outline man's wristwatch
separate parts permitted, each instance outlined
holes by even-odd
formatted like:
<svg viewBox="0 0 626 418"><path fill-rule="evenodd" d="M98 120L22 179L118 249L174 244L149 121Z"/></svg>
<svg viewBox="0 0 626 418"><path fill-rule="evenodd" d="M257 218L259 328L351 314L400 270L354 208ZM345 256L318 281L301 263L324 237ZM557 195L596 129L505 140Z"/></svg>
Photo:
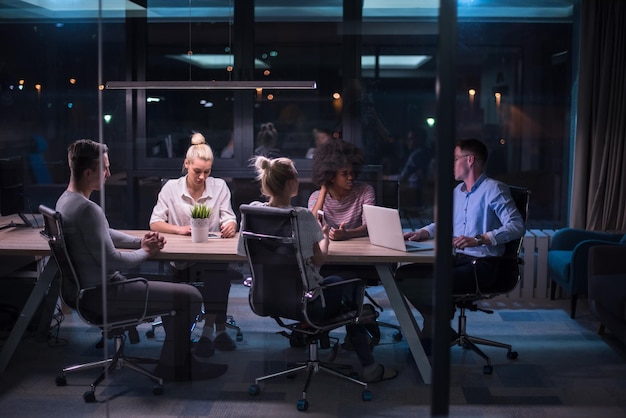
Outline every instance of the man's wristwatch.
<svg viewBox="0 0 626 418"><path fill-rule="evenodd" d="M484 243L483 235L481 234L477 235L476 234L475 238L477 242L478 246L483 245L484 245L485 241Z"/></svg>

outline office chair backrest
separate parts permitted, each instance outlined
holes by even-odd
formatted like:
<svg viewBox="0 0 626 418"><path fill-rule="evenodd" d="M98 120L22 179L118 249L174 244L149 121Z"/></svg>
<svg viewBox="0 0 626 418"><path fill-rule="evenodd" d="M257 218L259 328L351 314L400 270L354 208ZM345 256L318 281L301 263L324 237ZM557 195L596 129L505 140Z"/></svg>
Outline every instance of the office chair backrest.
<svg viewBox="0 0 626 418"><path fill-rule="evenodd" d="M499 279L495 289L482 289L487 292L501 293L508 292L514 289L520 279L520 266L523 262L520 256L523 241L523 237L509 242L505 244L505 250L503 255L498 262ZM517 208L520 213L525 224L527 224L528 216L528 209L530 193L529 189L523 187L513 186L509 186L511 195Z"/></svg>
<svg viewBox="0 0 626 418"><path fill-rule="evenodd" d="M300 321L305 320L303 310L303 299L307 290L303 262L299 249L298 233L295 210L261 206L241 205L240 210L242 221L240 233L243 237L253 278L249 298L251 308L258 315L284 318Z"/></svg>
<svg viewBox="0 0 626 418"><path fill-rule="evenodd" d="M40 204L39 210L44 220L44 228L40 233L48 242L51 250L52 256L58 267L61 283L61 297L63 302L75 310L83 321L95 326L113 328L136 324L142 322L146 316L147 298L148 290L146 280L141 278L130 279L130 281L138 281L144 283L146 299L142 305L137 306L136 312L117 312L111 309L107 309L107 319L104 318L105 309L103 303L103 286L98 286L86 288L82 287L68 251L63 233L62 218L60 213ZM89 298L89 303L80 303L89 294L96 296ZM116 282L111 285L121 284L123 282ZM163 312L167 314L171 312Z"/></svg>
<svg viewBox="0 0 626 418"><path fill-rule="evenodd" d="M528 211L530 192L527 188L515 186L509 186L511 195L517 208L521 215L525 225L528 223ZM505 256L510 256L517 257L520 253L523 240L523 236L522 238L512 241L505 246Z"/></svg>
<svg viewBox="0 0 626 418"><path fill-rule="evenodd" d="M42 236L47 239L54 259L58 267L61 279L61 298L71 308L76 309L80 290L80 286L78 280L74 267L68 255L63 234L61 215L60 213L43 205L39 205L39 211L43 216L44 224L44 228L41 232Z"/></svg>

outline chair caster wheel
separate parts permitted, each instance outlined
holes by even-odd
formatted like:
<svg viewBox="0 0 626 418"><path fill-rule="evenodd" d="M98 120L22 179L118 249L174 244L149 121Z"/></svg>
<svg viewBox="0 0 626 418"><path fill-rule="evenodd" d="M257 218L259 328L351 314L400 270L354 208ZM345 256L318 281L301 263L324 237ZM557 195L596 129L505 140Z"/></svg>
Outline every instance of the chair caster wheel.
<svg viewBox="0 0 626 418"><path fill-rule="evenodd" d="M362 393L362 400L365 401L371 401L373 397L371 391L366 389Z"/></svg>
<svg viewBox="0 0 626 418"><path fill-rule="evenodd" d="M397 342L402 341L403 337L402 333L400 332L394 332L392 336L394 341L395 341Z"/></svg>
<svg viewBox="0 0 626 418"><path fill-rule="evenodd" d="M308 402L306 399L302 399L298 401L297 406L297 410L300 411L306 411L308 408Z"/></svg>
<svg viewBox="0 0 626 418"><path fill-rule="evenodd" d="M67 385L67 381L65 376L57 376L55 380L56 386L65 386Z"/></svg>
<svg viewBox="0 0 626 418"><path fill-rule="evenodd" d="M148 332L147 330L145 334L146 336L146 337L150 339L155 338L155 331L153 330L148 330Z"/></svg>
<svg viewBox="0 0 626 418"><path fill-rule="evenodd" d="M491 375L493 371L493 366L491 365L485 365L483 368L483 374L487 375Z"/></svg>
<svg viewBox="0 0 626 418"><path fill-rule="evenodd" d="M515 351L509 351L511 352L507 352L507 358L510 359L517 359L518 357L518 353Z"/></svg>
<svg viewBox="0 0 626 418"><path fill-rule="evenodd" d="M243 333L239 332L236 335L236 341L239 342L243 341Z"/></svg>
<svg viewBox="0 0 626 418"><path fill-rule="evenodd" d="M163 394L164 393L164 389L162 385L160 384L158 384L154 386L153 390L153 394L159 396Z"/></svg>
<svg viewBox="0 0 626 418"><path fill-rule="evenodd" d="M96 400L94 391L89 390L91 391L87 391L83 394L83 398L86 403L94 403Z"/></svg>
<svg viewBox="0 0 626 418"><path fill-rule="evenodd" d="M255 396L259 395L260 391L260 389L259 385L255 384L250 385L248 392L250 395Z"/></svg>

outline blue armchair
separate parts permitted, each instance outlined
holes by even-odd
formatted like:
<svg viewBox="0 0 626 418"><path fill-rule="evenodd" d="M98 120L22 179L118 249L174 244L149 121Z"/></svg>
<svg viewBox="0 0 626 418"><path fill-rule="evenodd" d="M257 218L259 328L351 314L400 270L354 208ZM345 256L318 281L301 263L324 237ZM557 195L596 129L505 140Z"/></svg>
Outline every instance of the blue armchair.
<svg viewBox="0 0 626 418"><path fill-rule="evenodd" d="M554 301L557 285L561 286L565 291L571 294L571 319L575 317L577 299L579 294L587 294L588 257L590 248L597 245L626 245L626 234L617 234L569 228L565 228L558 231L553 235L548 256L548 271L551 281L551 299Z"/></svg>

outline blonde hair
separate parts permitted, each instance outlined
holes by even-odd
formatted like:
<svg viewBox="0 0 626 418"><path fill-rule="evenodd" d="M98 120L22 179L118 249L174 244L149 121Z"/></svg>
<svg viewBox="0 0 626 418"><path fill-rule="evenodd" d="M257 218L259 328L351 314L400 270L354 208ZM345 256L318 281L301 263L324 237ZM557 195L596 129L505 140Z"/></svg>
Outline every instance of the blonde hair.
<svg viewBox="0 0 626 418"><path fill-rule="evenodd" d="M256 178L261 184L261 192L268 197L279 196L284 193L288 180L298 179L298 173L292 160L288 158L283 157L272 159L262 156L258 156L252 161L257 174Z"/></svg>
<svg viewBox="0 0 626 418"><path fill-rule="evenodd" d="M214 157L213 152L210 146L206 142L205 138L202 134L198 132L194 132L191 137L191 144L188 149L186 153L186 160L191 162L197 158L206 161L213 161ZM185 172L185 168L183 163L183 172Z"/></svg>

